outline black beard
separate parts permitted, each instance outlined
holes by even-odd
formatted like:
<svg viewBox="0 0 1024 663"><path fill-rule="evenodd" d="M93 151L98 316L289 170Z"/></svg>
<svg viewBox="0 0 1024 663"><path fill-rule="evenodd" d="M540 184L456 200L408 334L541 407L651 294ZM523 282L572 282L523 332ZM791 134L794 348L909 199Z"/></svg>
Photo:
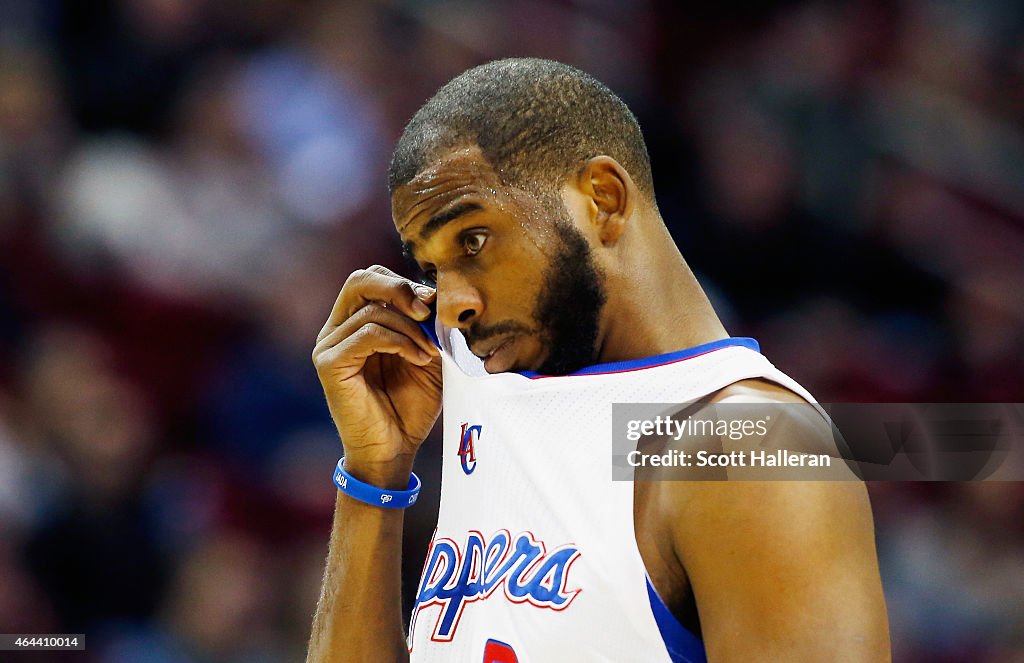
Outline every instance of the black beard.
<svg viewBox="0 0 1024 663"><path fill-rule="evenodd" d="M565 219L554 223L561 242L560 250L545 270L543 287L533 315L539 327L544 344L548 349L548 355L537 372L546 375L565 375L596 363L600 313L607 299L602 275L596 264L586 239Z"/></svg>

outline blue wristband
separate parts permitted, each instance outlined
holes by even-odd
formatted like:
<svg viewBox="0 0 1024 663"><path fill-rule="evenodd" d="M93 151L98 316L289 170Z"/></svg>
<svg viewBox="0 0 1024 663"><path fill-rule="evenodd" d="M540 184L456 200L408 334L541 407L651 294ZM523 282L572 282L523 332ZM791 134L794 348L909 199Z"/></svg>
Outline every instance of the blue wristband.
<svg viewBox="0 0 1024 663"><path fill-rule="evenodd" d="M384 490L369 484L360 481L348 473L344 468L344 456L339 460L333 476L333 481L340 491L353 498L368 504L386 508L405 508L416 503L422 486L420 480L416 474L412 473L408 487L405 491L396 491Z"/></svg>

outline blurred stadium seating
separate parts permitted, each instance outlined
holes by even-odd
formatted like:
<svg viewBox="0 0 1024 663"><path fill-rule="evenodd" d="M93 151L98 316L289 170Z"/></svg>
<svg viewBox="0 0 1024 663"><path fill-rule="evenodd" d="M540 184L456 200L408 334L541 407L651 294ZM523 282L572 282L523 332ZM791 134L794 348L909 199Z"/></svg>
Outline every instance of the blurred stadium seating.
<svg viewBox="0 0 1024 663"><path fill-rule="evenodd" d="M679 245L735 335L756 336L771 359L825 401L1024 401L1024 5L1014 0L870 0L734 3L585 0L380 0L368 2L197 0L7 0L0 5L0 632L87 632L89 650L78 659L103 663L276 662L302 660L319 584L334 496L329 474L340 450L308 355L346 273L375 261L406 272L391 225L384 175L391 147L411 113L445 80L474 64L511 54L549 57L581 66L609 84L635 108L651 148L659 205ZM1024 662L1024 484L887 484L871 486L897 662ZM436 493L409 513L406 589L414 590L436 509ZM437 491L437 439L419 461L426 484Z"/></svg>

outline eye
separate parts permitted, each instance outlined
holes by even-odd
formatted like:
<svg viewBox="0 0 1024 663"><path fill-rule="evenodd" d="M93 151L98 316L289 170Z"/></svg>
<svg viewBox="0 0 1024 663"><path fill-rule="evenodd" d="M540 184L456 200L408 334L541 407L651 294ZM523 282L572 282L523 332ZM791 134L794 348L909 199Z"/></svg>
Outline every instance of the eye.
<svg viewBox="0 0 1024 663"><path fill-rule="evenodd" d="M486 233L480 232L472 232L465 234L462 238L462 243L466 255L471 256L478 254L482 249L486 243L487 237Z"/></svg>
<svg viewBox="0 0 1024 663"><path fill-rule="evenodd" d="M437 274L436 269L428 269L422 270L423 280L426 285L430 285L432 287L436 287L436 278Z"/></svg>

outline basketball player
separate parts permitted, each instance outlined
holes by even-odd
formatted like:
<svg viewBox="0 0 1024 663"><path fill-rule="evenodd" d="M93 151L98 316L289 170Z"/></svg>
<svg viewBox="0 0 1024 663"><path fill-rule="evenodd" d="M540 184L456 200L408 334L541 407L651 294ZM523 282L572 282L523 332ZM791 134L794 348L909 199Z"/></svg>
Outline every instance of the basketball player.
<svg viewBox="0 0 1024 663"><path fill-rule="evenodd" d="M868 662L888 661L888 629L867 495L861 482L717 481L611 482L611 403L750 400L771 403L809 403L813 397L761 356L753 339L730 338L668 234L656 205L647 150L634 116L609 89L577 69L541 59L497 61L468 71L442 87L409 122L393 156L390 177L394 223L405 247L437 290L377 266L355 272L345 282L312 354L345 450L334 476L339 489L327 567L310 643L308 661L419 661ZM438 525L427 555L408 634L403 634L399 584L403 508L416 500L414 457L444 404L443 491ZM818 423L797 421L789 433L818 435Z"/></svg>

